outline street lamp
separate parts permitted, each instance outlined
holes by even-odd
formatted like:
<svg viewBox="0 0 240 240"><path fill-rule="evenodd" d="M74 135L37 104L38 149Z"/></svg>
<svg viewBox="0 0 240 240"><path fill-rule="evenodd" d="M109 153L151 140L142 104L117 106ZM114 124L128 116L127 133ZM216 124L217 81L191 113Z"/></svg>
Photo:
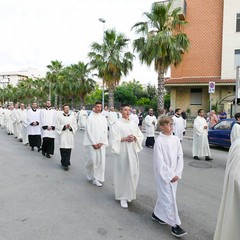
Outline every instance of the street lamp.
<svg viewBox="0 0 240 240"><path fill-rule="evenodd" d="M104 79L102 79L102 109L104 109ZM99 21L103 23L103 40L102 38L103 42L104 44L104 39L105 25L106 20L102 18L99 18Z"/></svg>

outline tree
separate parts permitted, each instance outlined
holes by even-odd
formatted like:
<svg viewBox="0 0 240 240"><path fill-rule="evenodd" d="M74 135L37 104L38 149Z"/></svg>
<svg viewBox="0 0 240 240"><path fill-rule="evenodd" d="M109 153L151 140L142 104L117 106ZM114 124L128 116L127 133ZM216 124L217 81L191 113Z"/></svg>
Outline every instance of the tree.
<svg viewBox="0 0 240 240"><path fill-rule="evenodd" d="M109 91L109 105L110 107L114 106L114 91L116 87L119 83L122 76L126 76L132 68L132 62L134 55L130 52L124 52L127 47L129 43L129 39L126 38L124 34L118 33L113 29L104 32L104 37L102 45L94 41L91 45L91 51L88 55L90 59L90 64L92 68L98 70L98 77L102 79L104 84L108 87Z"/></svg>
<svg viewBox="0 0 240 240"><path fill-rule="evenodd" d="M159 110L164 108L164 75L168 69L172 64L176 66L182 61L182 54L188 50L190 43L188 38L186 34L182 33L181 29L187 22L183 20L179 19L179 14L182 8L176 8L171 11L172 1L168 3L162 3L156 2L152 4L151 12L144 12L144 15L147 21L136 23L131 29L135 29L137 34L142 34L139 38L134 40L133 44L134 50L139 53L139 58L141 62L146 64L149 66L154 63L155 70L158 75L158 108Z"/></svg>
<svg viewBox="0 0 240 240"><path fill-rule="evenodd" d="M47 67L49 70L47 73L47 77L46 77L48 81L49 85L49 100L51 100L52 95L52 91L54 92L55 98L55 107L57 107L58 91L57 93L58 85L62 83L61 82L63 79L63 73L62 75L63 67L62 62L55 60L56 61L51 61L51 64L49 65L47 65Z"/></svg>

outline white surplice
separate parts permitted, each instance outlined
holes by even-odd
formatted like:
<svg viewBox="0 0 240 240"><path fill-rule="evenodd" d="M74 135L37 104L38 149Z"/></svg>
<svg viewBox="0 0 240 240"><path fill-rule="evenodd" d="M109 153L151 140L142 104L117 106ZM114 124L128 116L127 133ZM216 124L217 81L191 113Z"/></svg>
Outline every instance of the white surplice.
<svg viewBox="0 0 240 240"><path fill-rule="evenodd" d="M59 140L58 144L60 148L70 149L74 148L74 135L77 130L77 125L75 116L73 115L61 113L57 115L56 124L56 131L59 135L58 142ZM71 129L65 129L64 131L64 126L68 124L70 124L72 131L69 130Z"/></svg>
<svg viewBox="0 0 240 240"><path fill-rule="evenodd" d="M155 116L154 115L152 116L148 115L145 117L146 131L146 137L154 137L155 131L157 124L157 120ZM154 121L154 125L153 123Z"/></svg>
<svg viewBox="0 0 240 240"><path fill-rule="evenodd" d="M107 133L108 135L107 123L107 119L100 113L94 113L94 112L88 117L83 143L83 145L87 147L85 147L85 157L87 161L85 166L87 171L87 174L95 179L104 182L105 167L106 149L105 149L108 144L108 140ZM103 144L101 148L99 149L95 149L91 146L99 143Z"/></svg>
<svg viewBox="0 0 240 240"><path fill-rule="evenodd" d="M115 198L118 200L129 200L136 199L136 191L139 175L139 161L138 154L142 149L142 142L144 137L138 126L134 121L121 118L112 126L110 134L111 142L112 143L111 150L115 154L114 169L114 178ZM130 142L121 142L121 139L131 134L136 137L136 141Z"/></svg>
<svg viewBox="0 0 240 240"><path fill-rule="evenodd" d="M27 118L28 126L28 130L27 128L28 135L41 135L40 118L40 111L41 111L40 109L36 109L35 112L31 107L27 112ZM38 122L40 124L35 126L29 125L34 122Z"/></svg>
<svg viewBox="0 0 240 240"><path fill-rule="evenodd" d="M239 159L240 153L240 137L231 145L229 152L226 167L224 180L223 191L220 207L216 228L214 238L214 240L240 240L240 173L240 163Z"/></svg>
<svg viewBox="0 0 240 240"><path fill-rule="evenodd" d="M83 130L85 129L88 116L88 115L87 111L82 109L82 111L81 109L78 115L78 122L77 120L79 128Z"/></svg>
<svg viewBox="0 0 240 240"><path fill-rule="evenodd" d="M231 144L238 138L240 137L240 122L237 122L233 125L230 136Z"/></svg>
<svg viewBox="0 0 240 240"><path fill-rule="evenodd" d="M45 108L47 109L42 109L41 112L40 117L41 115L41 127L45 126L49 126L54 127L56 126L56 121L57 113L55 109L51 109ZM55 130L53 130L41 129L41 137L44 138L46 137L51 138L55 138Z"/></svg>
<svg viewBox="0 0 240 240"><path fill-rule="evenodd" d="M132 113L130 116L130 119L135 122L136 122L137 126L139 123L139 118L137 114Z"/></svg>
<svg viewBox="0 0 240 240"><path fill-rule="evenodd" d="M177 185L178 181L173 183L170 182L176 175L181 179L183 168L183 156L182 147L179 138L173 135L165 135L160 133L155 142L153 153L154 172L155 178L157 185L157 190L158 198L155 206L154 213L157 217L168 224L172 226L181 224L180 218L179 218L177 205L176 200L176 195Z"/></svg>
<svg viewBox="0 0 240 240"><path fill-rule="evenodd" d="M195 120L194 119L193 134L193 139L192 152L193 156L204 157L209 156L209 157L211 156L209 144L208 139L208 129L204 129L204 126L207 126L207 123L204 117L197 116Z"/></svg>
<svg viewBox="0 0 240 240"><path fill-rule="evenodd" d="M183 140L183 133L185 130L185 125L184 120L180 115L179 117L175 115L172 117L173 123L173 131L175 136L176 136L181 140Z"/></svg>

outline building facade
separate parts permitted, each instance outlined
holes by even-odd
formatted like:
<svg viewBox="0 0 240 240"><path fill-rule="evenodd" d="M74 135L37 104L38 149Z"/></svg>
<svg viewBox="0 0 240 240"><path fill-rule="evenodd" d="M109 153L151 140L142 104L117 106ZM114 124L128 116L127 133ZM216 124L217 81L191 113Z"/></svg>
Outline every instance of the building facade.
<svg viewBox="0 0 240 240"><path fill-rule="evenodd" d="M172 108L191 109L192 115L196 116L198 108L202 108L208 112L213 105L218 111L225 109L230 117L233 111L233 106L232 101L235 95L236 66L240 64L240 25L240 0L216 0L208 1L186 0L173 0L173 8L182 4L183 13L180 17L186 20L188 23L183 30L188 36L190 40L190 47L189 52L183 54L183 62L177 67L171 67L171 78L167 80L165 86L171 93L171 104ZM215 93L208 94L209 82L215 82Z"/></svg>

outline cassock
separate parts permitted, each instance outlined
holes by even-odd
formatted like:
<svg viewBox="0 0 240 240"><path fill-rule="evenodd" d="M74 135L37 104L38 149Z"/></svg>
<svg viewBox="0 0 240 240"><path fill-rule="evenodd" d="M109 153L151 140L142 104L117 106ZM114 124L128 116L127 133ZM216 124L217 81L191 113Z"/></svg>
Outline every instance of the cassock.
<svg viewBox="0 0 240 240"><path fill-rule="evenodd" d="M78 115L78 125L81 130L85 130L87 120L88 116L88 115L87 111L82 109L82 111L81 109Z"/></svg>
<svg viewBox="0 0 240 240"><path fill-rule="evenodd" d="M42 150L43 154L54 154L54 144L55 134L56 120L57 114L55 109L47 108L41 110L41 135L43 140L42 145ZM47 129L50 128L52 129Z"/></svg>
<svg viewBox="0 0 240 240"><path fill-rule="evenodd" d="M145 145L149 147L153 147L154 145L155 140L154 139L155 130L157 125L157 120L155 116L154 115L152 116L148 115L145 117L146 131L146 143Z"/></svg>
<svg viewBox="0 0 240 240"><path fill-rule="evenodd" d="M56 130L59 135L59 143L61 158L61 162L62 166L70 166L71 149L74 148L74 135L77 130L77 125L75 116L73 115L62 113L57 115L56 128ZM70 124L70 128L68 129L64 128L66 127L64 126L68 124Z"/></svg>
<svg viewBox="0 0 240 240"><path fill-rule="evenodd" d="M110 134L111 134L110 138L112 143L111 150L115 154L114 169L114 176L115 200L129 200L136 199L136 190L139 177L139 161L138 154L142 149L142 142L144 137L138 126L134 121L121 118L113 125ZM126 137L131 134L136 137L136 141L130 142L121 142L121 138Z"/></svg>
<svg viewBox="0 0 240 240"><path fill-rule="evenodd" d="M155 143L153 151L153 158L154 172L155 178L157 185L157 190L158 198L154 210L154 214L160 219L168 224L172 226L181 224L180 218L179 218L177 205L176 201L177 181L173 183L171 181L176 175L181 179L183 168L183 156L182 147L179 138L173 135L165 135L162 133L160 133Z"/></svg>
<svg viewBox="0 0 240 240"><path fill-rule="evenodd" d="M220 207L216 228L214 238L214 240L240 240L240 173L240 163L239 159L240 153L240 138L238 138L231 146L229 151L228 158L226 166L222 197Z"/></svg>
<svg viewBox="0 0 240 240"><path fill-rule="evenodd" d="M27 117L28 127L27 131L28 133L29 143L32 149L36 146L40 152L41 142L41 135L40 118L40 111L41 110L37 109L30 108L27 112ZM34 125L34 122L36 122L36 125Z"/></svg>
<svg viewBox="0 0 240 240"><path fill-rule="evenodd" d="M195 120L194 119L193 134L193 143L192 150L193 156L203 157L210 156L211 156L208 139L208 129L204 129L204 126L207 126L207 123L204 117L197 116Z"/></svg>
<svg viewBox="0 0 240 240"><path fill-rule="evenodd" d="M185 130L185 126L184 119L180 116L175 115L172 117L173 123L173 131L174 135L178 137L182 142L183 139L183 133Z"/></svg>
<svg viewBox="0 0 240 240"><path fill-rule="evenodd" d="M233 125L230 136L231 144L239 137L240 137L240 122L237 122Z"/></svg>
<svg viewBox="0 0 240 240"><path fill-rule="evenodd" d="M5 124L8 135L12 135L14 133L13 122L11 117L12 111L13 110L7 109L6 108L4 115Z"/></svg>
<svg viewBox="0 0 240 240"><path fill-rule="evenodd" d="M85 151L85 158L88 159L85 166L87 171L87 175L90 176L99 181L104 182L105 165L106 151L105 149L108 144L108 138L107 136L108 132L107 125L107 121L105 117L100 113L94 113L94 112L88 117L83 143L83 145L86 146ZM102 147L98 149L95 149L91 146L99 143L103 143Z"/></svg>

